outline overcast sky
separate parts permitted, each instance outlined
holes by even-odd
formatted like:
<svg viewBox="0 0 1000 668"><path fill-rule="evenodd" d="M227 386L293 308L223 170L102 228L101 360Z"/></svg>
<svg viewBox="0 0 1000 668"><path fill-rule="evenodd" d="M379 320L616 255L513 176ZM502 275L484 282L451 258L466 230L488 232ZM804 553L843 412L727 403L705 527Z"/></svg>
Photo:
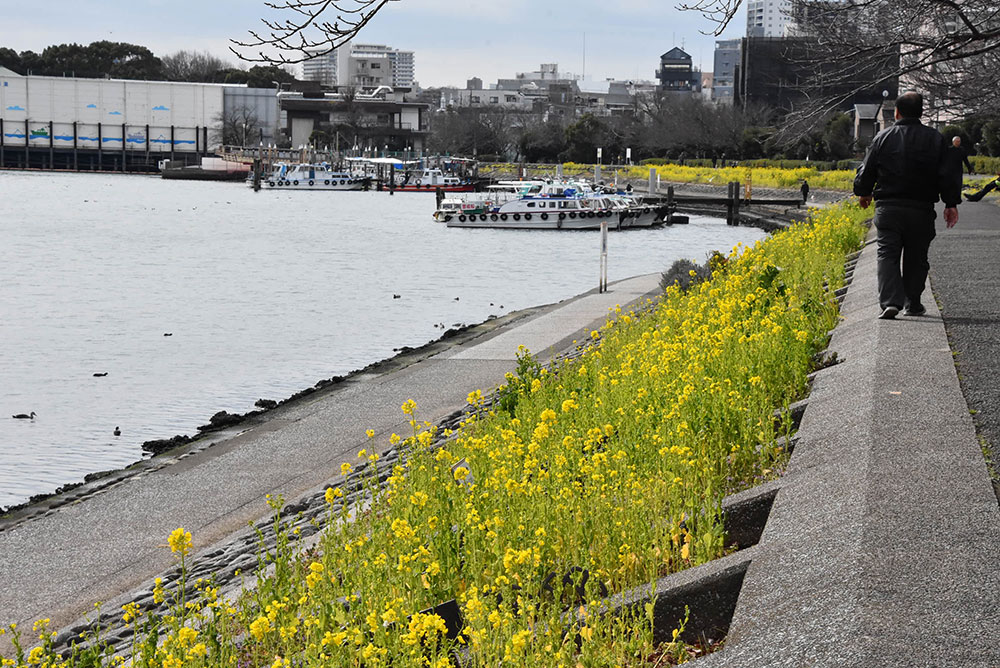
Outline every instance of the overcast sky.
<svg viewBox="0 0 1000 668"><path fill-rule="evenodd" d="M712 71L715 36L701 34L715 27L697 13L677 11L676 0L616 0L601 2L586 0L400 0L388 4L357 38L358 42L383 44L415 52L416 78L422 86L463 85L467 79L477 75L487 84L520 72L536 70L540 63L558 63L560 71L586 75L587 79L653 79L660 55L676 45L684 48L704 71ZM204 50L236 62L228 49L230 38L245 38L249 29L261 27L260 18L268 14L262 0L87 0L45 0L38 10L23 4L24 11L6 11L0 45L15 49L40 51L50 44L102 40L123 41L146 45L160 56L183 49ZM741 10L723 37L742 37L745 30L745 10ZM14 0L0 0L2 6Z"/></svg>

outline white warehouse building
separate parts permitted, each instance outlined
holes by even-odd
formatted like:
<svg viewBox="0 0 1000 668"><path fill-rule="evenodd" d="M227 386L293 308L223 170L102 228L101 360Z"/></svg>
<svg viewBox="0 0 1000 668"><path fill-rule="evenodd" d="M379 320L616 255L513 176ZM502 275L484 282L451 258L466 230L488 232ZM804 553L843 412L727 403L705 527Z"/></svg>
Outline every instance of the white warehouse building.
<svg viewBox="0 0 1000 668"><path fill-rule="evenodd" d="M230 85L215 84L35 76L24 76L0 67L0 166L35 167L141 169L153 166L162 158L206 155L217 141L229 90L243 104L262 105L258 115L262 121L277 123L277 99L273 90L269 95L246 97L249 92L263 90Z"/></svg>

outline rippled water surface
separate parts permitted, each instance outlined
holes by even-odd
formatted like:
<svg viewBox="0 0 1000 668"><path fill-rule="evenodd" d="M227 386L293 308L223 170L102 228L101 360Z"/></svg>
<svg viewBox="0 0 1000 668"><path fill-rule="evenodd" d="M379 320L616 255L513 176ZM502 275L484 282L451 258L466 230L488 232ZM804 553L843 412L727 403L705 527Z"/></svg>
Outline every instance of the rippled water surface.
<svg viewBox="0 0 1000 668"><path fill-rule="evenodd" d="M241 184L165 181L155 177L0 172L0 507L15 504L96 471L124 466L142 457L141 442L191 432L217 411L246 412L259 397L281 399L318 381L393 355L393 348L419 345L439 336L446 327L574 296L597 285L599 233L449 229L431 219L435 199L429 194L252 192ZM695 219L691 225L610 234L609 275L611 280L662 270L678 257L705 258L706 252L761 238L760 230L727 227L721 220ZM10 419L11 414L37 412L35 421Z"/></svg>

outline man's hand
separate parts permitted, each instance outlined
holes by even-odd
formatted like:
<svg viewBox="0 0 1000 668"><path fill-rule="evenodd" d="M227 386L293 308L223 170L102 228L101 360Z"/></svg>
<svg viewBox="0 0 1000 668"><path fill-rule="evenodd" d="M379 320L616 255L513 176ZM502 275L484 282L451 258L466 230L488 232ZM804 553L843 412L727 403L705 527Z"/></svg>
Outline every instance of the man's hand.
<svg viewBox="0 0 1000 668"><path fill-rule="evenodd" d="M947 228L952 228L958 223L959 217L957 207L946 207L944 210L944 218L946 222Z"/></svg>
<svg viewBox="0 0 1000 668"><path fill-rule="evenodd" d="M867 209L871 204L872 200L872 196L860 196L859 199L859 204L862 209Z"/></svg>

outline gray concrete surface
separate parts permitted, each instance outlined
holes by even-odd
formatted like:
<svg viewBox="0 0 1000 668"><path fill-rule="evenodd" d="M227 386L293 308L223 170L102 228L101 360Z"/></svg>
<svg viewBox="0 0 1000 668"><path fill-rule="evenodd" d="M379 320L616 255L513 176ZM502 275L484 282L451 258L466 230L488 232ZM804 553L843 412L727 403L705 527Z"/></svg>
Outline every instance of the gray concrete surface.
<svg viewBox="0 0 1000 668"><path fill-rule="evenodd" d="M1000 456L1000 377L996 363L1000 358L1000 227L1000 199L989 198L979 203L966 202L960 208L960 223L950 231L940 229L931 249L931 274L935 294L940 303L945 325L954 351L963 392L970 408L976 411L973 419L980 434L993 450L995 458Z"/></svg>
<svg viewBox="0 0 1000 668"><path fill-rule="evenodd" d="M878 320L875 278L875 246L870 245L863 251L830 347L845 361L818 374L799 434L799 440L752 564L748 570L725 648L704 661L709 666L1000 666L1000 512L956 372L939 310L928 295L926 317ZM968 237L977 235L978 214L963 206L964 230L939 232L934 287L939 290L947 313L954 277L943 274L947 254L963 267L955 275L976 283L980 297L987 282L997 291L996 274L969 279ZM980 369L987 376L996 368L996 355Z"/></svg>
<svg viewBox="0 0 1000 668"><path fill-rule="evenodd" d="M195 555L205 553L248 523L271 514L264 500L266 494L282 494L290 501L326 483L338 481L340 463L355 460L357 450L371 447L364 430L375 429L376 450L386 446L391 432L404 433L410 428L399 406L408 398L418 402L418 419L434 422L463 407L468 393L476 389L487 391L503 382L505 373L514 369L517 345L526 344L543 359L562 351L605 322L609 308L635 301L658 289L658 273L611 284L607 293L590 292L523 318L512 317L507 326L481 328L484 334L459 345L444 345L442 352L380 374L361 374L327 392L321 392L276 410L268 421L159 470L143 470L91 496L0 530L0 625L15 621L28 629L36 618L51 617L54 630L71 623L92 609L94 603L137 589L173 563L165 538L179 525L194 533Z"/></svg>

